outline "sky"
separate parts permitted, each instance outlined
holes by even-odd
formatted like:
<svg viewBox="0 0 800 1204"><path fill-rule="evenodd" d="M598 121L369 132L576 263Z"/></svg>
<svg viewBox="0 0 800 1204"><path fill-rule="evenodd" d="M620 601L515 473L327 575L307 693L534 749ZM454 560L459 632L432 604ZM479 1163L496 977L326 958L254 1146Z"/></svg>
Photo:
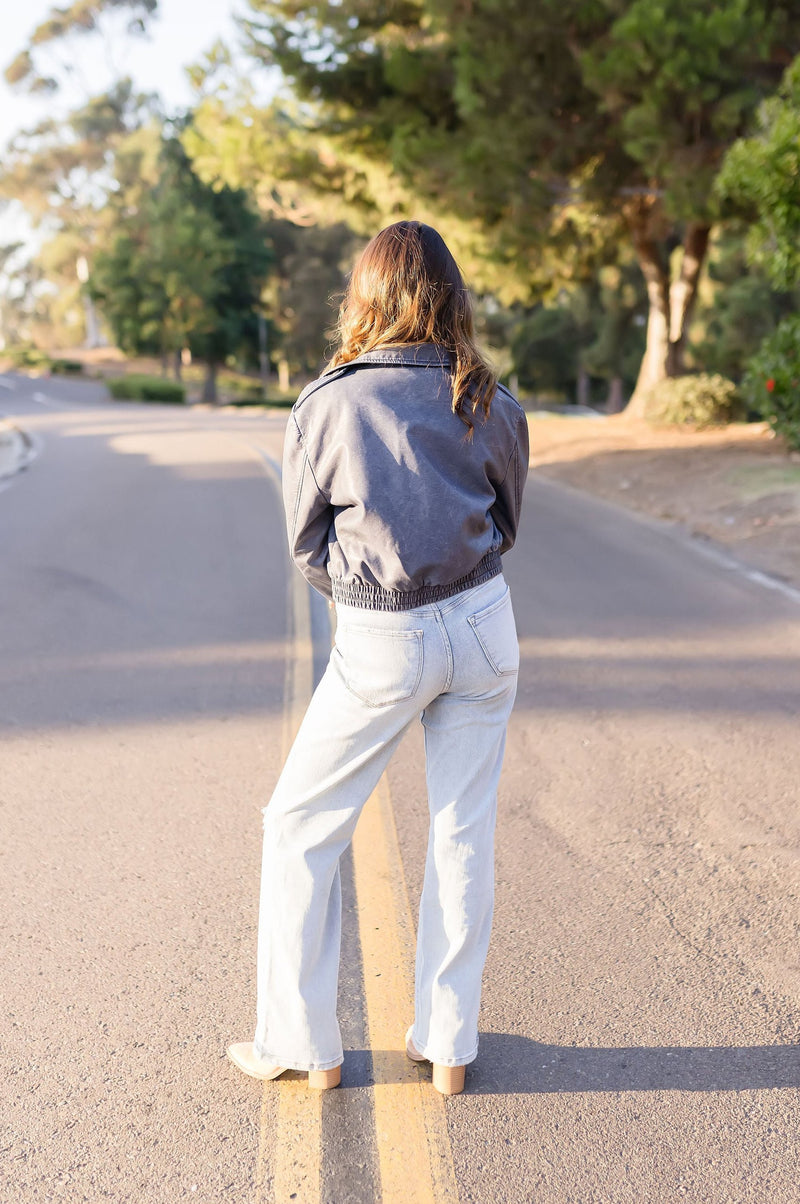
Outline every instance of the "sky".
<svg viewBox="0 0 800 1204"><path fill-rule="evenodd" d="M189 102L191 95L183 67L196 61L221 37L227 41L235 41L236 33L231 14L233 9L241 13L245 8L244 0L159 0L159 16L151 23L151 32L147 38L129 38L118 58L123 73L130 74L142 89L160 91L169 110L176 109ZM24 3L0 0L2 11L2 39L0 43L0 147L4 147L17 130L31 126L53 111L54 99L30 98L8 87L2 74L7 66L25 46L31 33L47 16L54 5L53 0L28 0ZM108 79L102 49L90 34L86 39L81 56L84 72L93 91L100 91ZM66 7L70 0L57 0L57 7Z"/></svg>
<svg viewBox="0 0 800 1204"><path fill-rule="evenodd" d="M112 43L118 74L130 75L142 91L159 91L168 112L177 111L191 103L192 92L185 75L185 67L200 60L220 37L234 47L239 37L232 14L247 12L246 0L158 0L158 16L151 20L147 37L114 37ZM66 8L71 0L0 0L2 38L0 42L0 154L17 131L33 127L47 116L54 116L107 87L111 79L101 38L93 34L73 40L75 58L82 81L77 91L36 98L8 86L3 75L7 66L26 45L33 31L55 7ZM22 255L32 254L42 237L34 232L21 206L13 204L0 209L0 245L22 242Z"/></svg>

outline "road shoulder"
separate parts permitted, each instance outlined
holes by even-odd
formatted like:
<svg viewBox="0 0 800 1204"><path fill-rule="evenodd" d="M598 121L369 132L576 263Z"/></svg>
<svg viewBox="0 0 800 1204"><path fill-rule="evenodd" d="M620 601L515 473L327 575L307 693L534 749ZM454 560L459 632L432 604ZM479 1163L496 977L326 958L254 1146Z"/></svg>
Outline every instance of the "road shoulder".
<svg viewBox="0 0 800 1204"><path fill-rule="evenodd" d="M745 563L795 586L800 585L800 453L790 453L763 423L734 425L714 430L656 429L620 415L594 421L560 417L531 418L531 467L538 474L660 520L677 524L699 539L717 544Z"/></svg>

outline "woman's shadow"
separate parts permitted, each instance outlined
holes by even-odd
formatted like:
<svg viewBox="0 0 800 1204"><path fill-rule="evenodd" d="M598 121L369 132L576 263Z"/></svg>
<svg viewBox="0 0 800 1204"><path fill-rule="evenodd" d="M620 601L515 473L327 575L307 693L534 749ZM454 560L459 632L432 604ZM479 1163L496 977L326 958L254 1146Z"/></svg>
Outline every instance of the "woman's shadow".
<svg viewBox="0 0 800 1204"><path fill-rule="evenodd" d="M694 1047L630 1047L596 1048L543 1044L517 1034L485 1033L480 1036L479 1059L468 1068L467 1089L470 1094L520 1094L672 1090L707 1092L800 1087L800 1045ZM381 1081L407 1081L410 1063L400 1051L383 1051L371 1059L373 1071ZM367 1051L353 1051L350 1064L351 1078L373 1081L366 1062L370 1060ZM418 1065L423 1075L430 1075L429 1063Z"/></svg>
<svg viewBox="0 0 800 1204"><path fill-rule="evenodd" d="M707 1092L800 1087L800 1045L693 1047L641 1047L595 1048L546 1045L515 1034L487 1033L480 1035L480 1055L469 1075L469 1091L477 1094L670 1090Z"/></svg>

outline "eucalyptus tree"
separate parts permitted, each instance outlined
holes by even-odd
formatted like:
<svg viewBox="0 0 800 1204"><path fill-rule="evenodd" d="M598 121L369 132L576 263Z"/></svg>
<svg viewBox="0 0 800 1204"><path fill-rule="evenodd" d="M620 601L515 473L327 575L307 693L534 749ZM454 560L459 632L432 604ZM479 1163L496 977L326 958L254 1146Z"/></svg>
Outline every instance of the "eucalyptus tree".
<svg viewBox="0 0 800 1204"><path fill-rule="evenodd" d="M91 301L78 276L90 272L95 249L108 235L110 216L108 198L125 185L119 178L120 149L139 128L160 118L156 97L138 92L115 64L116 50L130 37L142 34L157 10L157 0L76 0L62 8L54 7L6 69L6 79L17 90L54 98L49 114L33 127L17 132L6 149L0 169L0 197L15 199L47 239L39 258L63 312L78 311L79 293L90 310ZM93 63L99 59L104 64L100 79Z"/></svg>

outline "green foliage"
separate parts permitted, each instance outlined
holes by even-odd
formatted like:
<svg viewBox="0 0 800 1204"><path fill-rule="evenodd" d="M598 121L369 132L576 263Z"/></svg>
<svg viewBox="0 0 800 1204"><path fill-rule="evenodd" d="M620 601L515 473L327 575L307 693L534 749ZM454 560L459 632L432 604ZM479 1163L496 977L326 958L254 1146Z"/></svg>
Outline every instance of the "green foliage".
<svg viewBox="0 0 800 1204"><path fill-rule="evenodd" d="M740 381L745 374L748 360L754 355L763 339L772 333L782 317L798 307L800 290L796 297L775 291L763 270L755 266L748 267L745 255L746 229L737 223L728 225L714 242L708 262L708 275L701 288L696 318L691 331L690 355L692 367Z"/></svg>
<svg viewBox="0 0 800 1204"><path fill-rule="evenodd" d="M186 389L182 382L141 374L131 374L125 376L110 378L105 382L112 397L116 399L126 399L151 402L184 403L186 396Z"/></svg>
<svg viewBox="0 0 800 1204"><path fill-rule="evenodd" d="M30 344L23 345L7 348L3 353L4 357L10 359L13 365L21 369L46 369L49 365L49 357L47 353Z"/></svg>
<svg viewBox="0 0 800 1204"><path fill-rule="evenodd" d="M663 380L650 390L646 404L646 417L656 425L688 424L700 429L712 426L725 425L731 422L744 420L746 414L742 399L734 383L718 375L696 374Z"/></svg>
<svg viewBox="0 0 800 1204"><path fill-rule="evenodd" d="M578 358L575 351L578 338L578 326L574 316L566 307L542 307L535 310L519 324L512 339L511 348L514 367L518 375L521 388L536 394L573 392L577 378Z"/></svg>
<svg viewBox="0 0 800 1204"><path fill-rule="evenodd" d="M151 103L134 91L129 81L121 81L107 92L82 105L62 119L47 119L34 129L17 135L4 155L0 172L0 198L14 198L23 205L32 224L41 228L46 238L27 272L31 282L25 308L36 313L36 322L23 337L38 337L49 343L75 344L85 337L84 312L76 270L78 262L85 260L91 274L95 248L107 243L121 206L133 188L141 190L149 174L144 143L153 132L142 127L154 117ZM40 285L45 279L49 287L45 290Z"/></svg>
<svg viewBox="0 0 800 1204"><path fill-rule="evenodd" d="M84 365L81 361L67 358L53 358L46 352L30 344L24 344L7 348L3 353L3 357L9 359L14 366L23 370L30 369L38 371L48 371L54 374L72 375L82 373Z"/></svg>
<svg viewBox="0 0 800 1204"><path fill-rule="evenodd" d="M294 373L313 376L328 357L338 298L344 291L347 269L351 264L357 241L352 231L343 223L303 227L281 219L266 223L266 238L274 259L274 271L267 290L268 303L271 316L270 332L273 355L278 354L286 359Z"/></svg>
<svg viewBox="0 0 800 1204"><path fill-rule="evenodd" d="M758 0L733 0L707 6L691 0L631 0L582 57L584 80L597 95L607 118L607 133L636 167L641 181L657 180L664 193L665 209L675 218L711 220L714 216L713 177L725 150L741 132L746 121L780 71L777 49L781 36L797 41L797 22L788 5L774 5Z"/></svg>
<svg viewBox="0 0 800 1204"><path fill-rule="evenodd" d="M290 161L292 177L346 198L359 228L412 214L439 226L465 267L471 283L506 304L556 301L560 289L590 283L626 241L634 248L648 286L654 333L647 362L650 377L676 371L709 233L719 205L710 185L728 146L743 132L757 104L777 84L787 53L800 50L800 10L786 0L730 0L710 6L691 0L543 0L535 5L506 0L466 4L461 0L346 0L310 6L299 0L251 0L250 50L265 65L282 69L297 99L290 155L279 154L262 129L262 148L255 147L251 123L240 137L262 164L261 184L280 188ZM668 269L675 244L686 246L674 280ZM613 330L598 356L612 359ZM213 138L206 138L206 170L214 158ZM303 149L314 169L298 171ZM227 138L227 169L236 158Z"/></svg>
<svg viewBox="0 0 800 1204"><path fill-rule="evenodd" d="M787 71L777 95L763 104L758 114L758 128L755 136L738 141L728 154L717 184L719 194L736 204L751 221L748 250L752 262L763 267L775 287L788 290L800 283L800 56Z"/></svg>
<svg viewBox="0 0 800 1204"><path fill-rule="evenodd" d="M73 375L80 374L83 370L84 366L81 361L67 358L52 358L49 363L50 372L59 375Z"/></svg>
<svg viewBox="0 0 800 1204"><path fill-rule="evenodd" d="M269 263L263 224L250 208L246 194L226 187L214 189L197 179L178 140L164 141L156 166L156 185L144 188L137 197L127 195L124 216L113 233L109 246L96 255L92 289L122 349L135 354L157 353L166 355L188 345L193 354L212 364L221 363L255 340L257 307Z"/></svg>
<svg viewBox="0 0 800 1204"><path fill-rule="evenodd" d="M743 392L754 409L762 414L776 432L785 438L790 447L800 450L800 315L796 314L783 320L774 333L765 340L750 361L747 374L743 382Z"/></svg>

